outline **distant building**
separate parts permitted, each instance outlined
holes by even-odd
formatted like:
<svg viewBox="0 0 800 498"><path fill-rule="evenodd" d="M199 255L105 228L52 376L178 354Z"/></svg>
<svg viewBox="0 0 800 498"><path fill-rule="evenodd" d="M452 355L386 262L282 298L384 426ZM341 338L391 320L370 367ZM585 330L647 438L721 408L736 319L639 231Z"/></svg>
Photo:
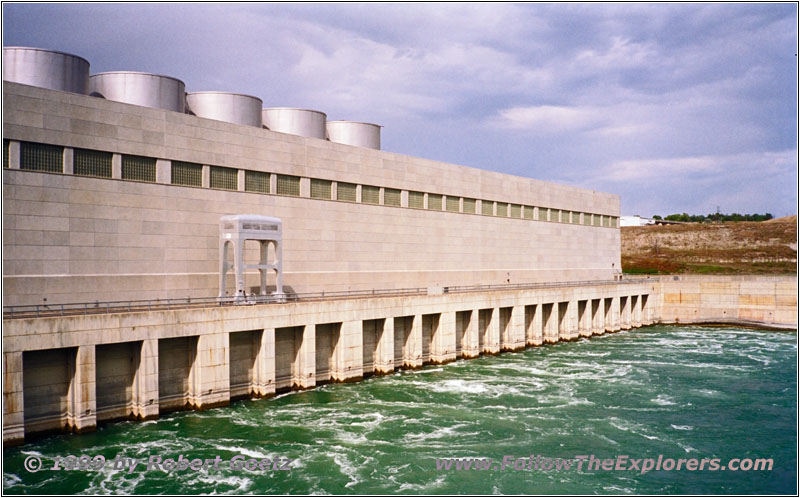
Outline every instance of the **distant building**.
<svg viewBox="0 0 800 498"><path fill-rule="evenodd" d="M620 227L631 226L639 226L652 225L656 224L656 220L650 218L642 217L639 215L635 215L631 216L620 216Z"/></svg>

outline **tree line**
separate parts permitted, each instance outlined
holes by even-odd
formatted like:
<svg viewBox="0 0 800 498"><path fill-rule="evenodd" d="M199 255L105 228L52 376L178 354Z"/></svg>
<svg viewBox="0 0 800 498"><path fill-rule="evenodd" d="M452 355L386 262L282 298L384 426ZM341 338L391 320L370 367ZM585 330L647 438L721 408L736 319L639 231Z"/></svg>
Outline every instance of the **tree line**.
<svg viewBox="0 0 800 498"><path fill-rule="evenodd" d="M716 213L705 215L690 215L686 213L680 214L673 214L663 217L655 214L652 218L656 220L661 220L687 222L727 222L750 221L764 221L773 219L773 215L769 213L760 214L756 213L752 214L744 214L734 213L730 214Z"/></svg>

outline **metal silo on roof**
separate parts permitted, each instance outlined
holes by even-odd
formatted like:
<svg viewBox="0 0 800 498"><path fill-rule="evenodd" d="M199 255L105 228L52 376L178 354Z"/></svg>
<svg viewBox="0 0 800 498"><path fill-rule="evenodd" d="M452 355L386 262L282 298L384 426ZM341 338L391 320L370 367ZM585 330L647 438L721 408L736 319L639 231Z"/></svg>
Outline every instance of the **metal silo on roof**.
<svg viewBox="0 0 800 498"><path fill-rule="evenodd" d="M256 97L242 94L223 92L191 92L186 94L186 101L189 112L197 116L232 123L258 127L262 128L262 100Z"/></svg>
<svg viewBox="0 0 800 498"><path fill-rule="evenodd" d="M91 95L105 98L109 100L148 107L178 112L185 113L185 84L180 80L173 77L148 73L128 71L114 71L95 74L90 77L90 83Z"/></svg>
<svg viewBox="0 0 800 498"><path fill-rule="evenodd" d="M268 130L284 133L306 137L322 139L326 139L326 121L327 117L325 113L314 110L290 108L266 108L262 110L262 118L263 124Z"/></svg>
<svg viewBox="0 0 800 498"><path fill-rule="evenodd" d="M89 92L89 62L84 58L68 53L39 48L25 47L4 47L2 68L3 80L44 88L87 95Z"/></svg>
<svg viewBox="0 0 800 498"><path fill-rule="evenodd" d="M381 126L377 124L348 121L327 121L327 131L329 140L333 142L355 146L380 150L380 130Z"/></svg>

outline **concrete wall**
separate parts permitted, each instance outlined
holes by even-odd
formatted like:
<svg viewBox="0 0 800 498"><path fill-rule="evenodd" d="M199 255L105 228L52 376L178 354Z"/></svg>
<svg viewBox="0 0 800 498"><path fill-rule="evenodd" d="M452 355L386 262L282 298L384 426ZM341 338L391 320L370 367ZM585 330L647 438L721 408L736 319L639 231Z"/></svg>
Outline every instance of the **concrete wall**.
<svg viewBox="0 0 800 498"><path fill-rule="evenodd" d="M130 417L133 412L132 406L134 397L134 381L138 365L137 360L137 353L141 347L140 343L127 342L112 344L104 344L96 346L97 390L97 421Z"/></svg>
<svg viewBox="0 0 800 498"><path fill-rule="evenodd" d="M797 276L775 277L771 276L670 276L660 278L660 292L651 298L659 299L657 319L664 323L693 323L714 321L786 326L797 328Z"/></svg>
<svg viewBox="0 0 800 498"><path fill-rule="evenodd" d="M73 376L74 360L77 348L61 348L36 351L28 351L23 354L23 388L25 408L25 432L36 432L62 428L65 423L69 404L68 400L71 381Z"/></svg>
<svg viewBox="0 0 800 498"><path fill-rule="evenodd" d="M197 336L166 338L158 340L158 382L160 411L164 412L169 410L180 409L189 404L191 377L191 370L195 359L197 343Z"/></svg>
<svg viewBox="0 0 800 498"><path fill-rule="evenodd" d="M219 216L248 212L279 217L284 223L284 286L296 292L527 282L610 279L620 264L620 236L617 228L316 199L303 187L299 197L170 185L171 160L270 173L274 184L277 173L300 176L306 188L309 178L401 189L406 200L408 190L481 200L574 211L612 217L619 216L619 196L379 151L354 147L174 113L4 82L3 135L12 142L10 168L3 171L4 305L212 296L217 294ZM69 171L74 148L110 151L118 164L122 153L157 158L157 183L74 176ZM65 174L19 170L20 141L65 146ZM257 275L248 276L247 286L257 286Z"/></svg>

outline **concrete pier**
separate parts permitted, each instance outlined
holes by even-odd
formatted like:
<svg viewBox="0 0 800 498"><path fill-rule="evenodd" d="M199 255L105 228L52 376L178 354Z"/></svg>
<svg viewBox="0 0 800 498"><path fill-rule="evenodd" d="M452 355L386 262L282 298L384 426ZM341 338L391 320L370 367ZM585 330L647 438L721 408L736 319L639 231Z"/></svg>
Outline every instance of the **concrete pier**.
<svg viewBox="0 0 800 498"><path fill-rule="evenodd" d="M226 405L234 398L268 397L292 389L307 389L323 383L357 381L365 375L388 374L399 368L411 368L571 340L652 324L679 321L688 313L703 314L705 321L723 321L726 315L781 317L787 327L797 326L791 311L796 309L796 284L784 279L744 283L730 280L714 284L724 294L718 303L729 303L736 289L744 289L739 308L722 307L717 317L704 308L689 308L699 301L693 296L684 298L675 281L641 280L554 287L242 306L221 306L163 311L100 314L42 318L4 319L4 444L21 443L28 435L57 430L83 432L95 429L98 422L121 419L151 419L173 410L204 409Z"/></svg>
<svg viewBox="0 0 800 498"><path fill-rule="evenodd" d="M4 390L4 443L11 444L23 441L26 435L55 430L83 432L95 429L98 422L128 418L150 419L173 410L205 409L227 405L232 399L270 396L282 391L313 388L317 383L358 381L365 375L392 373L396 368L416 368L429 363L436 364L584 337L622 327L619 316L600 312L615 302L635 303L631 327L646 322L654 286L644 281L553 288L326 301L63 317L4 320L4 370L7 378Z"/></svg>

